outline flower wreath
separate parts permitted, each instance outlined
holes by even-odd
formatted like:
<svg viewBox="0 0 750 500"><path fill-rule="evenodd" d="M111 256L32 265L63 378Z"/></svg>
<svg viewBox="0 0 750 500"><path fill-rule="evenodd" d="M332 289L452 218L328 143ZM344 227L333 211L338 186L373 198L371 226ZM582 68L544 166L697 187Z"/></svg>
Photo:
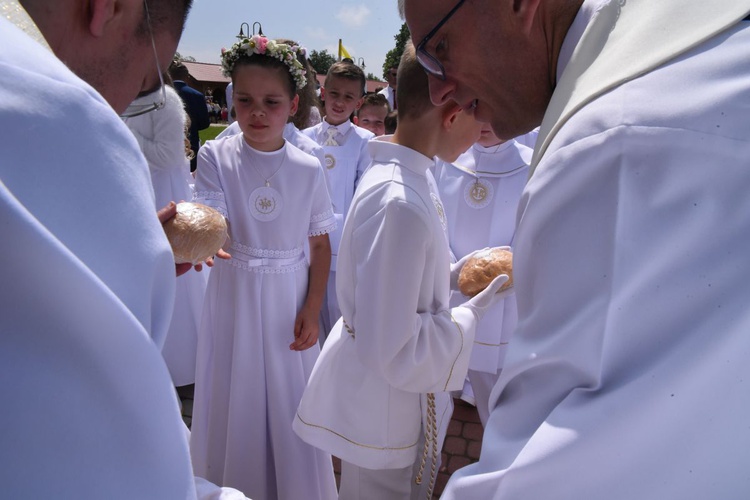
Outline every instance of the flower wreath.
<svg viewBox="0 0 750 500"><path fill-rule="evenodd" d="M307 85L306 72L302 63L298 60L297 55L305 57L306 49L297 45L289 45L276 42L260 35L254 35L235 43L229 50L222 48L221 54L223 74L229 78L236 63L242 57L249 57L255 54L263 55L277 59L287 66L294 80L298 91Z"/></svg>

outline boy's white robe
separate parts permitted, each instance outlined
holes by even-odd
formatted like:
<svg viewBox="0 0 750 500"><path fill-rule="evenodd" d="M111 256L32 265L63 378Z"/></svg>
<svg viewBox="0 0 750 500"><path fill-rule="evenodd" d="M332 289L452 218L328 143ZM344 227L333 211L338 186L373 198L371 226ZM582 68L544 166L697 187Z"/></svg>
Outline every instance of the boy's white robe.
<svg viewBox="0 0 750 500"><path fill-rule="evenodd" d="M340 137L338 146L324 146L327 135L326 131L331 126L324 121L301 131L304 135L320 144L323 149L325 158L323 164L329 179L329 190L336 218L337 226L336 230L330 234L331 249L332 253L331 266L322 316L324 327L324 337L328 333L341 314L336 292L336 273L340 242L344 223L358 183L370 163L371 158L367 147L368 141L375 137L373 133L348 121L336 126Z"/></svg>
<svg viewBox="0 0 750 500"><path fill-rule="evenodd" d="M326 342L308 383L294 422L294 429L304 440L349 462L370 469L400 468L412 465L417 457L417 444L421 431L420 394L460 389L467 371L476 318L475 313L465 307L449 308L450 256L444 228L445 218L437 193L430 188L432 160L410 149L392 143L385 137L369 142L373 162L361 181L345 223L340 253L337 288L343 315ZM343 320L355 334L348 332Z"/></svg>
<svg viewBox="0 0 750 500"><path fill-rule="evenodd" d="M516 227L515 218L520 197L527 179L532 150L513 139L497 146L485 147L475 144L452 164L438 161L435 175L439 193L445 208L451 250L457 260L475 251L487 247L512 246ZM485 313L478 325L469 369L494 374L501 370L509 340L517 323L516 300L514 293L494 303ZM469 191L479 178L488 188L486 205L467 202ZM451 306L457 306L468 299L456 289L451 294Z"/></svg>
<svg viewBox="0 0 750 500"><path fill-rule="evenodd" d="M750 407L750 265L750 197L750 23L739 21L750 12L750 1L649 1L609 2L589 26L560 80L540 133L535 169L522 198L515 249L515 282L520 322L491 402L496 404L485 433L480 461L453 474L443 499L666 499L747 498L750 493L750 427L747 420Z"/></svg>

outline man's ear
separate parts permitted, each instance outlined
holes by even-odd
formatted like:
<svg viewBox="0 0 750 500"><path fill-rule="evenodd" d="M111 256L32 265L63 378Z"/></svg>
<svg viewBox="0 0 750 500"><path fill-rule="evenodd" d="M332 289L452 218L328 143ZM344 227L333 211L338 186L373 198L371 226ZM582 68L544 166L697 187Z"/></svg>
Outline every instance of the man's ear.
<svg viewBox="0 0 750 500"><path fill-rule="evenodd" d="M89 0L89 30L92 35L98 38L104 35L107 26L120 11L121 7L118 0Z"/></svg>
<svg viewBox="0 0 750 500"><path fill-rule="evenodd" d="M355 115L353 118L353 122L355 125L359 125L358 121L358 116Z"/></svg>
<svg viewBox="0 0 750 500"><path fill-rule="evenodd" d="M517 15L521 25L525 33L529 33L541 0L513 0L513 12Z"/></svg>

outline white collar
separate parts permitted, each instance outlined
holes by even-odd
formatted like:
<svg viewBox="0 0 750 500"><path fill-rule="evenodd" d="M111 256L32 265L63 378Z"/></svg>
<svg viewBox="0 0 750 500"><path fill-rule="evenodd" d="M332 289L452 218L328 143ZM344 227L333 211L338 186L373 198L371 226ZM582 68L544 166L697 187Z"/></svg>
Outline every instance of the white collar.
<svg viewBox="0 0 750 500"><path fill-rule="evenodd" d="M601 94L655 69L737 23L747 15L747 3L734 0L660 0L656 2L615 0L587 0L599 7L586 27L558 81L542 122L531 166L532 173L555 135L571 116Z"/></svg>
<svg viewBox="0 0 750 500"><path fill-rule="evenodd" d="M557 82L561 79L562 75L570 60L576 47L580 41L586 28L598 12L607 2L607 0L584 0L565 37L559 53L557 64L556 75Z"/></svg>
<svg viewBox="0 0 750 500"><path fill-rule="evenodd" d="M33 20L17 0L0 0L0 16L4 17L17 27L26 33L26 34L48 50L52 51L49 45L41 32Z"/></svg>
<svg viewBox="0 0 750 500"><path fill-rule="evenodd" d="M338 132L343 135L347 133L353 125L351 121L347 120L339 125L332 125L328 123L325 119L323 122L323 126L321 131L325 134L328 129L335 127Z"/></svg>
<svg viewBox="0 0 750 500"><path fill-rule="evenodd" d="M505 150L513 145L515 141L512 139L501 144L492 146L485 147L476 142L473 146L473 149L480 154L494 154Z"/></svg>
<svg viewBox="0 0 750 500"><path fill-rule="evenodd" d="M373 139L368 142L368 150L372 158L372 163L392 164L396 164L421 176L425 176L427 171L434 165L434 160L410 148L392 142L393 135L385 135Z"/></svg>

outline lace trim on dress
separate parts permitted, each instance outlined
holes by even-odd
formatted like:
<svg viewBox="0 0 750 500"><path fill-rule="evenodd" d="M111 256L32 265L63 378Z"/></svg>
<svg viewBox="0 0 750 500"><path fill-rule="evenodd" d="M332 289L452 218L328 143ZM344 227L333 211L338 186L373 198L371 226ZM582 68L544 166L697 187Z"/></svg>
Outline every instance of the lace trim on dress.
<svg viewBox="0 0 750 500"><path fill-rule="evenodd" d="M224 192L202 191L198 191L194 193L192 200L193 202L200 203L215 209L223 215L228 220L228 211L224 199Z"/></svg>
<svg viewBox="0 0 750 500"><path fill-rule="evenodd" d="M323 221L334 216L334 213L332 209L330 209L325 212L320 214L317 214L312 216L310 221L311 223L315 223Z"/></svg>
<svg viewBox="0 0 750 500"><path fill-rule="evenodd" d="M328 234L334 231L337 225L335 221L323 227L311 227L308 233L308 237L321 236L319 235Z"/></svg>
<svg viewBox="0 0 750 500"><path fill-rule="evenodd" d="M293 265L282 267L251 266L241 260L231 259L228 261L222 261L222 264L226 264L231 265L237 268L256 273L265 274L279 274L295 272L306 267L307 263L305 259L300 260L300 262Z"/></svg>
<svg viewBox="0 0 750 500"><path fill-rule="evenodd" d="M293 258L303 252L303 247L299 247L289 250L262 249L249 246L236 242L231 243L231 249L238 251L251 257L260 258L276 258L280 259L287 258Z"/></svg>
<svg viewBox="0 0 750 500"><path fill-rule="evenodd" d="M215 200L224 201L225 197L223 192L219 191L215 192L216 191L196 191L193 196L193 200Z"/></svg>

